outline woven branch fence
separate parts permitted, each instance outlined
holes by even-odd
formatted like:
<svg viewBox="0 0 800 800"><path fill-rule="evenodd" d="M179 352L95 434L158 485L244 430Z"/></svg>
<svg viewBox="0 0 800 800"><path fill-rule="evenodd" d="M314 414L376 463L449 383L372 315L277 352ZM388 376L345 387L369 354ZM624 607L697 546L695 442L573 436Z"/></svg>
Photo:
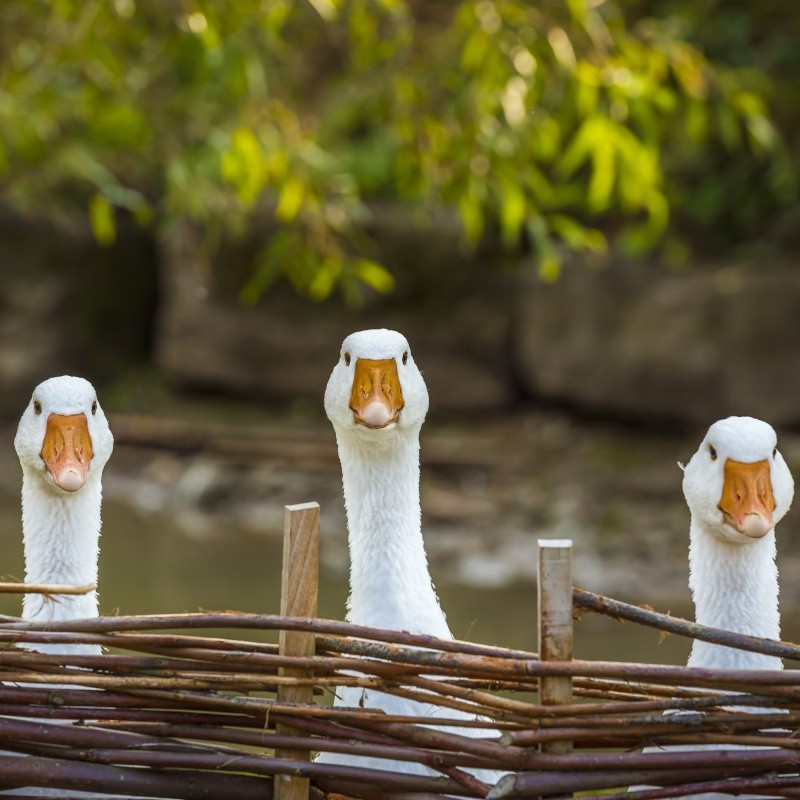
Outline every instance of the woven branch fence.
<svg viewBox="0 0 800 800"><path fill-rule="evenodd" d="M108 617L41 624L3 616L0 630L0 791L15 789L17 798L44 786L63 799L86 791L109 797L254 799L345 798L424 800L445 797L505 798L591 796L652 800L716 791L800 798L800 671L726 671L572 659L573 615L589 611L728 646L800 660L800 647L707 628L571 587L571 543L559 540L539 542L539 654L316 619L319 508L311 504L287 507L281 616L222 612ZM342 686L355 686L425 703L437 716L390 716L373 708L331 708L332 693ZM392 760L396 767L381 770L314 762L318 751ZM51 655L30 649L43 645L92 644L105 648L103 655ZM506 773L495 786L486 785L474 773L484 768ZM279 645L249 640L278 631Z"/></svg>

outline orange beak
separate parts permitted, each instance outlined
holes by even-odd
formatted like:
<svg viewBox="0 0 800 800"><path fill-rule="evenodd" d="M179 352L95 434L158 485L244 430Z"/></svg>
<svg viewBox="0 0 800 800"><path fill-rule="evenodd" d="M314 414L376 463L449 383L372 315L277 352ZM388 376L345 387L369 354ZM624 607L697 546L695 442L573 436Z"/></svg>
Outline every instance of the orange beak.
<svg viewBox="0 0 800 800"><path fill-rule="evenodd" d="M399 414L404 406L404 402L395 359L372 360L359 358L356 363L350 402L350 407L357 423L375 429L383 428L399 419Z"/></svg>
<svg viewBox="0 0 800 800"><path fill-rule="evenodd" d="M718 507L723 513L726 522L740 532L751 538L761 538L773 528L773 512L776 506L772 491L769 461L766 459L751 463L744 463L727 459L724 468L724 480L722 497Z"/></svg>
<svg viewBox="0 0 800 800"><path fill-rule="evenodd" d="M58 487L69 492L77 491L85 484L93 452L86 416L82 413L73 415L50 414L40 455Z"/></svg>

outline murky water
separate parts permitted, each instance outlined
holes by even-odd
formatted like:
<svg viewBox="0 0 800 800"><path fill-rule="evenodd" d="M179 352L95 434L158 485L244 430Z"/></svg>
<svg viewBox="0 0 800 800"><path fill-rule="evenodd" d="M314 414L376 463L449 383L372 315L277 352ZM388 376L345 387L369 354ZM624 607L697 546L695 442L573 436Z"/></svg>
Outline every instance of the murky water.
<svg viewBox="0 0 800 800"><path fill-rule="evenodd" d="M105 502L100 565L100 601L103 614L158 613L232 609L273 614L279 612L281 556L279 539L257 535L232 528L210 538L192 540L166 516L140 514L124 504ZM536 586L520 582L501 588L480 588L446 580L437 580L438 591L455 636L485 643L529 649L536 649ZM673 663L683 663L689 650L688 642L671 636L659 644L657 632L585 616L576 626L576 657ZM20 578L24 575L18 497L0 492L0 550L3 554L2 575ZM320 616L342 619L347 592L346 578L336 571L322 567L320 578ZM19 614L20 598L13 595L0 595L0 613Z"/></svg>

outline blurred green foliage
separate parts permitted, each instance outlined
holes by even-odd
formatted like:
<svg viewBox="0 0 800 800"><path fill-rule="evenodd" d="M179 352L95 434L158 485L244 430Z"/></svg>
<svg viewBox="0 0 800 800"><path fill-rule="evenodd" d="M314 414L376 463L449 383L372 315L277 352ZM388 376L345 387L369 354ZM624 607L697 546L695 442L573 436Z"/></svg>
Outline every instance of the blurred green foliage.
<svg viewBox="0 0 800 800"><path fill-rule="evenodd" d="M800 224L797 159L800 154L800 15L795 0L625 0L628 10L669 20L674 32L701 49L711 61L728 66L718 69L726 84L747 83L768 104L773 124L780 132L780 138L773 138L766 158L742 158L736 131L722 139L723 147L709 150L704 161L695 156L683 159L668 191L676 213L695 242L702 241L712 252L740 242L770 257L797 247ZM762 126L759 119L753 119L749 125Z"/></svg>
<svg viewBox="0 0 800 800"><path fill-rule="evenodd" d="M757 217L760 203L771 209L793 198L796 188L787 146L766 109L771 87L760 64L740 63L703 36L702 14L686 2L652 3L652 16L634 16L623 0L306 0L30 0L0 4L0 193L16 210L54 217L86 208L97 242L113 242L119 213L125 209L142 225L193 221L205 230L210 248L223 235L239 235L274 218L279 229L256 259L241 298L249 303L282 277L313 298L325 299L337 288L354 301L365 284L383 292L393 289L393 277L376 259L367 234L368 200L401 203L424 224L433 208L453 208L462 223L466 242L496 241L509 249L536 248L543 278L555 279L564 248L604 251L610 243L636 253L665 240L676 259L684 253L679 226L670 226L671 208L720 234L740 212L741 193L731 191L731 163Z"/></svg>

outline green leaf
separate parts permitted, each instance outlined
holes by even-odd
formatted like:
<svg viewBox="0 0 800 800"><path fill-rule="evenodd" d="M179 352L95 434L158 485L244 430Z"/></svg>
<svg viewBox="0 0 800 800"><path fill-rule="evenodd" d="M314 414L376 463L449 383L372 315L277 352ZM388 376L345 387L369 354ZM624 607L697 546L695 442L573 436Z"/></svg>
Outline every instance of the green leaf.
<svg viewBox="0 0 800 800"><path fill-rule="evenodd" d="M526 218L527 208L526 196L517 182L508 181L503 183L500 214L501 232L503 243L507 248L511 248L518 244L520 234Z"/></svg>
<svg viewBox="0 0 800 800"><path fill-rule="evenodd" d="M545 283L551 284L559 279L561 272L561 262L554 250L548 250L540 254L538 273L541 280Z"/></svg>
<svg viewBox="0 0 800 800"><path fill-rule="evenodd" d="M490 45L490 39L481 28L476 28L468 37L461 52L461 68L467 72L475 72L479 70L484 61L484 59Z"/></svg>
<svg viewBox="0 0 800 800"><path fill-rule="evenodd" d="M548 222L552 230L569 246L576 249L585 249L595 252L605 252L607 248L607 241L604 235L598 230L587 228L574 219L563 215L553 215L548 218Z"/></svg>
<svg viewBox="0 0 800 800"><path fill-rule="evenodd" d="M597 212L605 210L610 206L615 180L615 143L609 138L604 138L596 143L592 156L592 173L587 193L587 204L592 211Z"/></svg>
<svg viewBox="0 0 800 800"><path fill-rule="evenodd" d="M356 263L353 272L360 280L377 291L383 294L387 294L394 290L395 286L395 280L392 274L382 265L374 261L367 259L359 259Z"/></svg>
<svg viewBox="0 0 800 800"><path fill-rule="evenodd" d="M250 128L239 128L233 133L230 149L222 154L220 161L221 174L224 180L236 187L239 201L248 208L257 200L267 183L268 175L268 168L262 147L257 137Z"/></svg>
<svg viewBox="0 0 800 800"><path fill-rule="evenodd" d="M568 178L575 174L591 157L593 149L599 139L602 138L605 126L605 120L594 115L585 120L569 144L556 166L558 173L564 178Z"/></svg>
<svg viewBox="0 0 800 800"><path fill-rule="evenodd" d="M342 273L342 259L327 258L324 259L309 285L307 292L310 298L318 302L322 302L328 298L332 292Z"/></svg>
<svg viewBox="0 0 800 800"><path fill-rule="evenodd" d="M317 0L308 0L313 7L325 21L329 22L335 19L338 13L338 7L342 1L340 0Z"/></svg>
<svg viewBox="0 0 800 800"><path fill-rule="evenodd" d="M465 193L459 200L458 205L459 214L462 222L467 239L470 243L474 244L478 242L483 234L484 226L484 218L482 209L480 204L476 198Z"/></svg>
<svg viewBox="0 0 800 800"><path fill-rule="evenodd" d="M295 219L302 206L305 194L305 188L303 184L295 178L290 178L281 190L276 212L277 218L283 222L288 223Z"/></svg>
<svg viewBox="0 0 800 800"><path fill-rule="evenodd" d="M112 207L108 201L103 195L96 193L91 198L89 204L89 214L90 222L95 239L100 246L109 246L114 243L116 236L116 226Z"/></svg>

